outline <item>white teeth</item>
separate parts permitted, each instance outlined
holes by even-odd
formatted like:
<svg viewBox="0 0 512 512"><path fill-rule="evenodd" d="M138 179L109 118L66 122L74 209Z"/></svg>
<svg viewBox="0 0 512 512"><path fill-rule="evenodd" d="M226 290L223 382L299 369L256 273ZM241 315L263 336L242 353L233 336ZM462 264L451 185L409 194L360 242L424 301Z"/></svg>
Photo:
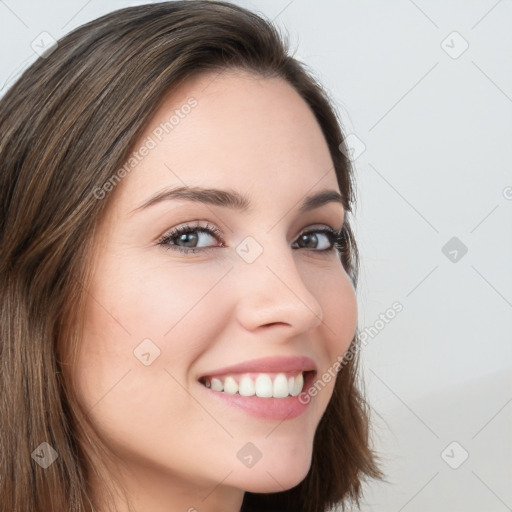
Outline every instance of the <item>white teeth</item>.
<svg viewBox="0 0 512 512"><path fill-rule="evenodd" d="M216 378L207 379L203 382L206 387L218 392L224 392L231 395L238 394L242 396L256 396L264 398L282 398L299 395L302 390L304 383L303 373L301 373L296 376L287 377L285 373L280 373L274 376L274 381L269 374L262 373L257 375L255 380L247 375L242 376L238 383L233 376L228 376L222 379Z"/></svg>
<svg viewBox="0 0 512 512"><path fill-rule="evenodd" d="M273 396L277 398L283 398L288 396L289 392L288 381L285 375L281 373L276 376L273 383Z"/></svg>
<svg viewBox="0 0 512 512"><path fill-rule="evenodd" d="M227 377L224 382L224 392L228 393L229 394L233 394L237 393L239 388L237 383L233 377Z"/></svg>
<svg viewBox="0 0 512 512"><path fill-rule="evenodd" d="M294 388L295 377L291 376L293 377L288 378L288 391L291 396L291 394Z"/></svg>
<svg viewBox="0 0 512 512"><path fill-rule="evenodd" d="M293 388L291 389L290 394L293 396L297 396L302 390L304 382L303 378L303 374L302 373L297 376L297 377L294 382Z"/></svg>
<svg viewBox="0 0 512 512"><path fill-rule="evenodd" d="M248 376L244 376L240 381L238 393L243 396L251 396L255 395L256 392L255 385L254 381L249 377Z"/></svg>
<svg viewBox="0 0 512 512"><path fill-rule="evenodd" d="M272 381L269 375L264 374L260 374L256 379L255 386L256 395L259 397L272 397L273 389Z"/></svg>
<svg viewBox="0 0 512 512"><path fill-rule="evenodd" d="M224 389L224 387L222 381L216 378L212 378L211 381L211 389L215 391L223 391Z"/></svg>

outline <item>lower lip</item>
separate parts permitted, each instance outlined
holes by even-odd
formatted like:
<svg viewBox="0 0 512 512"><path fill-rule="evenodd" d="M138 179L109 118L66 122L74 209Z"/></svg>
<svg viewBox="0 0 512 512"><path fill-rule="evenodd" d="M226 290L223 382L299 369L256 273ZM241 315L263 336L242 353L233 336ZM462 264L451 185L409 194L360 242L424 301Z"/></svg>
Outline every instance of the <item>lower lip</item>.
<svg viewBox="0 0 512 512"><path fill-rule="evenodd" d="M290 396L285 398L257 397L256 395L250 396L244 396L237 394L232 395L227 393L214 391L200 384L201 387L207 392L228 405L238 408L250 415L262 419L282 421L295 418L304 413L308 406L310 401L302 404L299 398L304 391L297 396ZM308 389L314 377L313 373L306 373L303 390Z"/></svg>

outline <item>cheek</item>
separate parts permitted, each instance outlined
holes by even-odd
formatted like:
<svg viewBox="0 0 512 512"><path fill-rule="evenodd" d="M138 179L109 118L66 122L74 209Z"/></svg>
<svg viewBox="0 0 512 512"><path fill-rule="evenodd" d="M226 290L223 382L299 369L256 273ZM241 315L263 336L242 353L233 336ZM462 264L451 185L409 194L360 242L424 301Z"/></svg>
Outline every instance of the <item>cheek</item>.
<svg viewBox="0 0 512 512"><path fill-rule="evenodd" d="M325 334L326 345L331 363L335 361L338 356L342 356L348 348L354 336L357 326L357 320L358 314L355 290L349 277L342 268L339 272L327 273L319 277L316 281L316 295L322 307L323 315L323 326Z"/></svg>
<svg viewBox="0 0 512 512"><path fill-rule="evenodd" d="M162 264L149 266L144 262L115 257L103 262L103 266L96 269L87 298L79 368L76 376L80 383L84 394L92 401L99 396L127 371L131 369L130 380L137 378L145 379L148 385L153 385L155 373L165 368L182 381L185 377L190 366L210 341L220 304L217 296L215 309L206 297L222 275L222 270L209 268L186 268L170 271L169 266ZM144 373L148 361L153 371Z"/></svg>
<svg viewBox="0 0 512 512"><path fill-rule="evenodd" d="M152 455L161 451L162 433L175 432L177 440L183 438L182 426L172 418L183 418L183 425L193 425L204 430L208 420L203 411L190 397L182 386L194 361L205 349L212 335L212 327L209 318L215 310L207 295L222 274L211 270L188 272L171 271L163 264L141 272L142 265L119 261L118 265L106 266L95 273L86 302L85 321L79 358L74 377L77 395L82 407L111 446L123 451L128 447L140 446L140 450ZM144 365L144 355L149 353L150 365Z"/></svg>
<svg viewBox="0 0 512 512"><path fill-rule="evenodd" d="M316 279L310 283L310 289L314 294L322 308L323 316L321 329L323 346L323 357L316 376L310 387L302 395L303 399L316 408L316 415L319 419L324 413L331 398L342 358L350 346L356 330L358 313L356 295L351 280L340 266L340 270L326 271L317 274Z"/></svg>
<svg viewBox="0 0 512 512"><path fill-rule="evenodd" d="M120 261L116 259L117 265L98 271L92 284L89 301L91 305L88 315L88 331L104 335L108 332L109 337L129 339L132 344L137 340L154 337L162 341L167 338L183 319L196 315L197 306L213 287L221 274L210 268L198 266L191 270L185 263L182 269L174 263L173 268L165 264L151 265L138 259ZM208 311L202 311L203 318L208 319Z"/></svg>

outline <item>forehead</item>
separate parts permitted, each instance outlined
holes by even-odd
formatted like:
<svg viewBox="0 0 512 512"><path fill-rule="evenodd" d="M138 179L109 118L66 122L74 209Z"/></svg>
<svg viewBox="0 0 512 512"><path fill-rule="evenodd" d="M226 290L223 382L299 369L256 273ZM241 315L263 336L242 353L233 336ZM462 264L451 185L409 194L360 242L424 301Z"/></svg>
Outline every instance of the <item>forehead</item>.
<svg viewBox="0 0 512 512"><path fill-rule="evenodd" d="M274 201L290 199L303 195L315 189L331 188L339 190L328 147L316 119L306 103L289 83L280 78L264 78L242 71L225 70L221 72L202 74L189 79L172 91L162 103L132 150L138 155L129 176L122 181L122 199L128 209L137 206L142 200L163 187L176 186L228 187L242 191L250 190L252 195Z"/></svg>

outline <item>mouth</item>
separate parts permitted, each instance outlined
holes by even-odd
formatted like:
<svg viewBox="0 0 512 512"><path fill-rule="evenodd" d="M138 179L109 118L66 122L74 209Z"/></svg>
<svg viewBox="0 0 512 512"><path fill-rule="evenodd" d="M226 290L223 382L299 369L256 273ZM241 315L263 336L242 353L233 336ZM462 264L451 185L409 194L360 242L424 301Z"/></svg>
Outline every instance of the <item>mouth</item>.
<svg viewBox="0 0 512 512"><path fill-rule="evenodd" d="M255 372L240 374L230 374L206 376L199 379L200 383L207 388L215 392L231 395L238 395L246 397L273 398L278 399L297 396L303 391L305 384L314 378L315 370L306 371L262 373L255 373Z"/></svg>
<svg viewBox="0 0 512 512"><path fill-rule="evenodd" d="M308 408L310 401L301 399L307 389L313 384L317 371L317 365L313 360L307 357L294 357L267 357L249 361L211 371L200 376L198 380L206 395L223 407L223 411L227 412L225 406L237 409L242 412L260 419L281 421L294 419L304 413Z"/></svg>

